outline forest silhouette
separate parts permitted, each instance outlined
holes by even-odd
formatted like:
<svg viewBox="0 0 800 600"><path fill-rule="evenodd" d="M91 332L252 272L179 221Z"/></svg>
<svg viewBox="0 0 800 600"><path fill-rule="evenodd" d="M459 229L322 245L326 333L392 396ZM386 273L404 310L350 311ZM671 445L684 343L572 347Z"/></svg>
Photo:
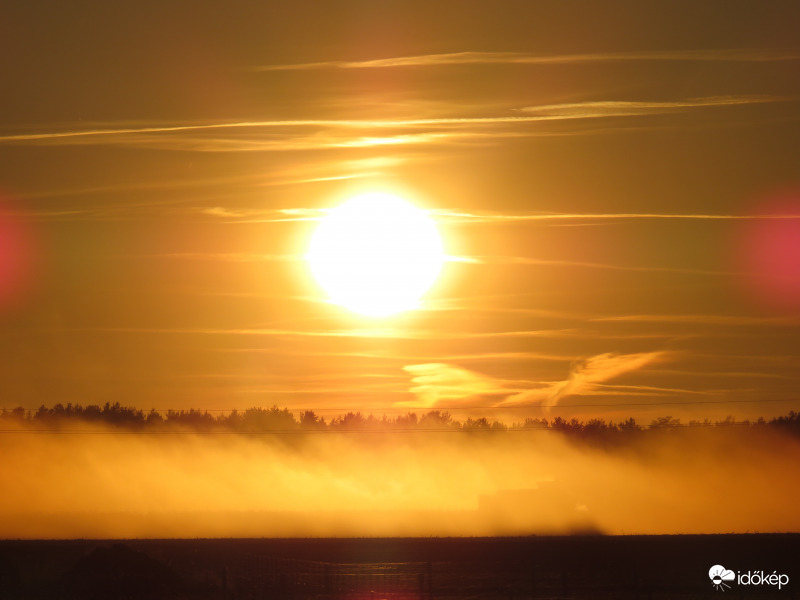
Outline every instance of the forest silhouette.
<svg viewBox="0 0 800 600"><path fill-rule="evenodd" d="M35 410L20 407L0 410L0 430L16 427L31 431L56 432L68 430L71 426L96 425L127 432L158 433L180 432L262 434L360 432L364 433L417 432L477 433L486 432L548 431L562 434L569 439L604 442L623 442L671 430L728 429L735 427L739 431L780 431L800 437L800 413L792 410L788 414L767 419L737 420L732 415L723 420L693 420L683 423L681 419L668 416L656 418L647 425L641 425L631 418L617 422L594 418L584 421L573 418L568 420L558 416L551 419L529 417L509 425L486 417L457 420L447 411L431 410L421 415L411 412L395 416L365 414L351 411L327 420L312 410L299 411L298 416L287 408L272 408L253 407L242 411L234 410L216 415L204 410L168 410L163 414L152 408L149 412L115 403L106 403L102 406L58 403L49 408L43 405Z"/></svg>

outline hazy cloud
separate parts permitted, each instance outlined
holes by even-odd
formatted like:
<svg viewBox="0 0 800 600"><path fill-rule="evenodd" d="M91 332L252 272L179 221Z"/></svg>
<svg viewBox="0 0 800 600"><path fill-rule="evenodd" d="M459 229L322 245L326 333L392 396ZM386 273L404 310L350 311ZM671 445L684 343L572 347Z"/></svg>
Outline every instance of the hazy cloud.
<svg viewBox="0 0 800 600"><path fill-rule="evenodd" d="M507 394L508 390L502 381L493 378L479 373L444 363L427 363L415 365L407 365L402 368L412 376L412 386L410 390L417 398L409 404L429 407L445 404L449 401L461 401L478 398L485 395Z"/></svg>

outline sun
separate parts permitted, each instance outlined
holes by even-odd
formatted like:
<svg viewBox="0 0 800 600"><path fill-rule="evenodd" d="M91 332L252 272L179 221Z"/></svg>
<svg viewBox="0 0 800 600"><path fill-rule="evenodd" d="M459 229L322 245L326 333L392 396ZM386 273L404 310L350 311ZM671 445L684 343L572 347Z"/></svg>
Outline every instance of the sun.
<svg viewBox="0 0 800 600"><path fill-rule="evenodd" d="M419 307L421 298L437 279L444 261L442 242L434 222L424 211L399 198L384 193L372 193L356 197L333 209L326 215L313 235L306 258L316 279L334 303L365 316L383 317Z"/></svg>

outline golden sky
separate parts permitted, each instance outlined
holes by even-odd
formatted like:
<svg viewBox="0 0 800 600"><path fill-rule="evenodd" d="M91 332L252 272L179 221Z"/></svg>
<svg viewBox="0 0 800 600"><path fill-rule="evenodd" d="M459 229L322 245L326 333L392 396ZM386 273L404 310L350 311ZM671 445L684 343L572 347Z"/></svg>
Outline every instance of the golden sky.
<svg viewBox="0 0 800 600"><path fill-rule="evenodd" d="M3 7L0 28L0 366L5 407L116 402L148 409L314 408L328 418L355 409L378 414L444 408L461 415L495 415L509 423L530 416L722 418L772 416L797 408L800 355L800 77L800 5L794 2L378 2L227 2L51 3L46 11L30 2ZM438 226L448 259L421 309L386 318L363 318L328 302L303 257L324 211L367 191L394 194L429 212Z"/></svg>

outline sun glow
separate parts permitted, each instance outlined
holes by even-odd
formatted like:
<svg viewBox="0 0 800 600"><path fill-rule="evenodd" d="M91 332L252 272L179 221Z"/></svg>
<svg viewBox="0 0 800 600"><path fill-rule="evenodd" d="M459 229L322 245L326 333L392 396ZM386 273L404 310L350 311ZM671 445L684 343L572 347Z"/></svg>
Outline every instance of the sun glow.
<svg viewBox="0 0 800 600"><path fill-rule="evenodd" d="M356 197L333 209L323 220L314 234L306 257L317 280L333 302L362 315L380 317L419 307L420 300L437 278L444 261L442 243L434 223L425 212L396 197L379 192Z"/></svg>

